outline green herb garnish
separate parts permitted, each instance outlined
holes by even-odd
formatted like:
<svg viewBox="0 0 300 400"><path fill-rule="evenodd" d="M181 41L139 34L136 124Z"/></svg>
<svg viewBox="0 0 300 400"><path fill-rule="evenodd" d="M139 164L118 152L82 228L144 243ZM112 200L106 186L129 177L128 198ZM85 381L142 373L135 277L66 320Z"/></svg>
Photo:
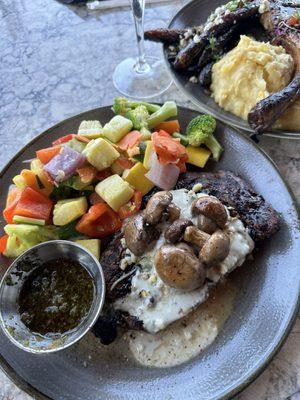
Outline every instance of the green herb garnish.
<svg viewBox="0 0 300 400"><path fill-rule="evenodd" d="M34 175L36 176L36 179L39 189L44 189L45 187L38 175Z"/></svg>

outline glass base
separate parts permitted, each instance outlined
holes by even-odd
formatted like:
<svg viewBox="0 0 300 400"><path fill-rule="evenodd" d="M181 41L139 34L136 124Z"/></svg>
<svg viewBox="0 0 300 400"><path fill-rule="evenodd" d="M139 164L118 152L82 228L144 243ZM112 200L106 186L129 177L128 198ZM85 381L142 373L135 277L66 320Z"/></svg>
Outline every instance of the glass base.
<svg viewBox="0 0 300 400"><path fill-rule="evenodd" d="M146 63L138 66L136 59L130 58L123 60L116 68L113 75L113 83L117 90L127 97L142 99L150 98L161 94L169 88L172 82L172 80L162 60L154 57L146 57Z"/></svg>

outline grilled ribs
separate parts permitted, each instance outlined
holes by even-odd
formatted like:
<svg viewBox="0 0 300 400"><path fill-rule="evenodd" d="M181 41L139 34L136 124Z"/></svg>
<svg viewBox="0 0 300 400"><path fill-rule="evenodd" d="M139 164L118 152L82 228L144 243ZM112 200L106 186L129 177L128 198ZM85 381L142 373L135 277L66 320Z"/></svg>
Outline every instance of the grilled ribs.
<svg viewBox="0 0 300 400"><path fill-rule="evenodd" d="M186 70L196 64L200 70L213 60L208 57L210 46L210 40L213 39L216 46L222 47L223 34L227 32L234 27L241 28L241 33L247 21L252 20L258 21L268 34L268 38L273 44L282 45L292 57L294 61L294 77L288 86L279 92L273 94L258 103L250 112L248 118L249 125L253 128L256 133L262 133L270 128L278 118L300 95L300 16L299 17L299 24L290 24L291 17L299 15L300 11L300 7L299 0L290 1L278 0L240 0L238 7L232 11L225 8L219 17L213 22L207 21L203 27L203 31L196 41L192 39L187 46L181 49L178 53L173 63L174 68L178 70ZM163 43L171 44L171 38L175 38L173 44L177 45L181 36L180 30L154 30L145 32L145 38L149 40L161 41ZM208 80L201 80L207 85Z"/></svg>

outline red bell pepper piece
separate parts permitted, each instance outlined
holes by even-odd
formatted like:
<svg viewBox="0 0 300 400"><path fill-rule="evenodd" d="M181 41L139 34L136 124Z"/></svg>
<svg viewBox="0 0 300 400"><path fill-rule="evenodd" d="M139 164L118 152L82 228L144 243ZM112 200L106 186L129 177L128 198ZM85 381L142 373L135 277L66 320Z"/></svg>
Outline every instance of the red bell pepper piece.
<svg viewBox="0 0 300 400"><path fill-rule="evenodd" d="M141 205L142 201L142 193L139 191L135 191L130 201L119 209L118 213L121 220L123 220L136 213L140 210Z"/></svg>
<svg viewBox="0 0 300 400"><path fill-rule="evenodd" d="M6 249L8 237L8 235L2 235L4 236L0 237L0 253L4 253L4 252Z"/></svg>
<svg viewBox="0 0 300 400"><path fill-rule="evenodd" d="M92 182L92 180L96 177L98 173L97 169L92 166L87 166L79 168L75 171L79 174L80 179L83 183L87 183Z"/></svg>
<svg viewBox="0 0 300 400"><path fill-rule="evenodd" d="M65 143L71 140L75 135L76 134L70 134L66 135L57 139L54 141L52 143L53 146L63 144L61 143Z"/></svg>
<svg viewBox="0 0 300 400"><path fill-rule="evenodd" d="M90 141L89 139L83 136L74 134L69 134L64 136L60 138L59 138L53 142L52 143L53 146L58 145L65 143L69 141L74 137L79 141L87 143Z"/></svg>
<svg viewBox="0 0 300 400"><path fill-rule="evenodd" d="M112 173L110 169L109 168L102 171L99 171L96 176L96 178L100 181L101 181L112 175Z"/></svg>
<svg viewBox="0 0 300 400"><path fill-rule="evenodd" d="M15 210L18 202L21 196L22 190L18 188L14 188L10 190L9 191L7 198L7 203L6 207L3 211L3 216L5 220L8 224L13 224L13 217L15 214Z"/></svg>
<svg viewBox="0 0 300 400"><path fill-rule="evenodd" d="M84 142L85 143L89 143L90 141L91 140L87 138L87 137L79 135L74 135L78 141Z"/></svg>
<svg viewBox="0 0 300 400"><path fill-rule="evenodd" d="M115 162L117 164L122 168L124 169L128 169L132 168L135 164L133 161L128 158L121 155Z"/></svg>
<svg viewBox="0 0 300 400"><path fill-rule="evenodd" d="M90 237L98 238L102 238L117 231L121 229L122 224L118 214L113 211L107 204L103 203L99 203L90 207L90 208L86 214L82 216L76 226L77 231L86 235Z"/></svg>
<svg viewBox="0 0 300 400"><path fill-rule="evenodd" d="M19 215L32 218L43 219L47 221L50 219L51 212L53 204L51 200L42 194L33 189L27 186L22 192L19 200L14 211L14 215Z"/></svg>
<svg viewBox="0 0 300 400"><path fill-rule="evenodd" d="M55 147L51 147L43 149L36 151L36 155L39 160L44 164L46 164L55 156L61 151L61 147L59 146L53 146Z"/></svg>
<svg viewBox="0 0 300 400"><path fill-rule="evenodd" d="M89 200L92 205L94 205L100 203L105 203L105 201L95 192L94 192L89 196Z"/></svg>

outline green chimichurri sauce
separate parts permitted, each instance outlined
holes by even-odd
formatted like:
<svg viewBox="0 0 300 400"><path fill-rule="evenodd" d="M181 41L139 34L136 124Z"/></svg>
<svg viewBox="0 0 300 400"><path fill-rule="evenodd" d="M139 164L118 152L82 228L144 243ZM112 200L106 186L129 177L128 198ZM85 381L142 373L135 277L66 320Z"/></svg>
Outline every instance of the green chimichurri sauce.
<svg viewBox="0 0 300 400"><path fill-rule="evenodd" d="M92 304L94 289L92 278L80 263L69 259L56 259L45 263L32 272L25 281L19 295L19 310L22 322L33 332L43 335L52 334L62 334L75 328L87 315Z"/></svg>

